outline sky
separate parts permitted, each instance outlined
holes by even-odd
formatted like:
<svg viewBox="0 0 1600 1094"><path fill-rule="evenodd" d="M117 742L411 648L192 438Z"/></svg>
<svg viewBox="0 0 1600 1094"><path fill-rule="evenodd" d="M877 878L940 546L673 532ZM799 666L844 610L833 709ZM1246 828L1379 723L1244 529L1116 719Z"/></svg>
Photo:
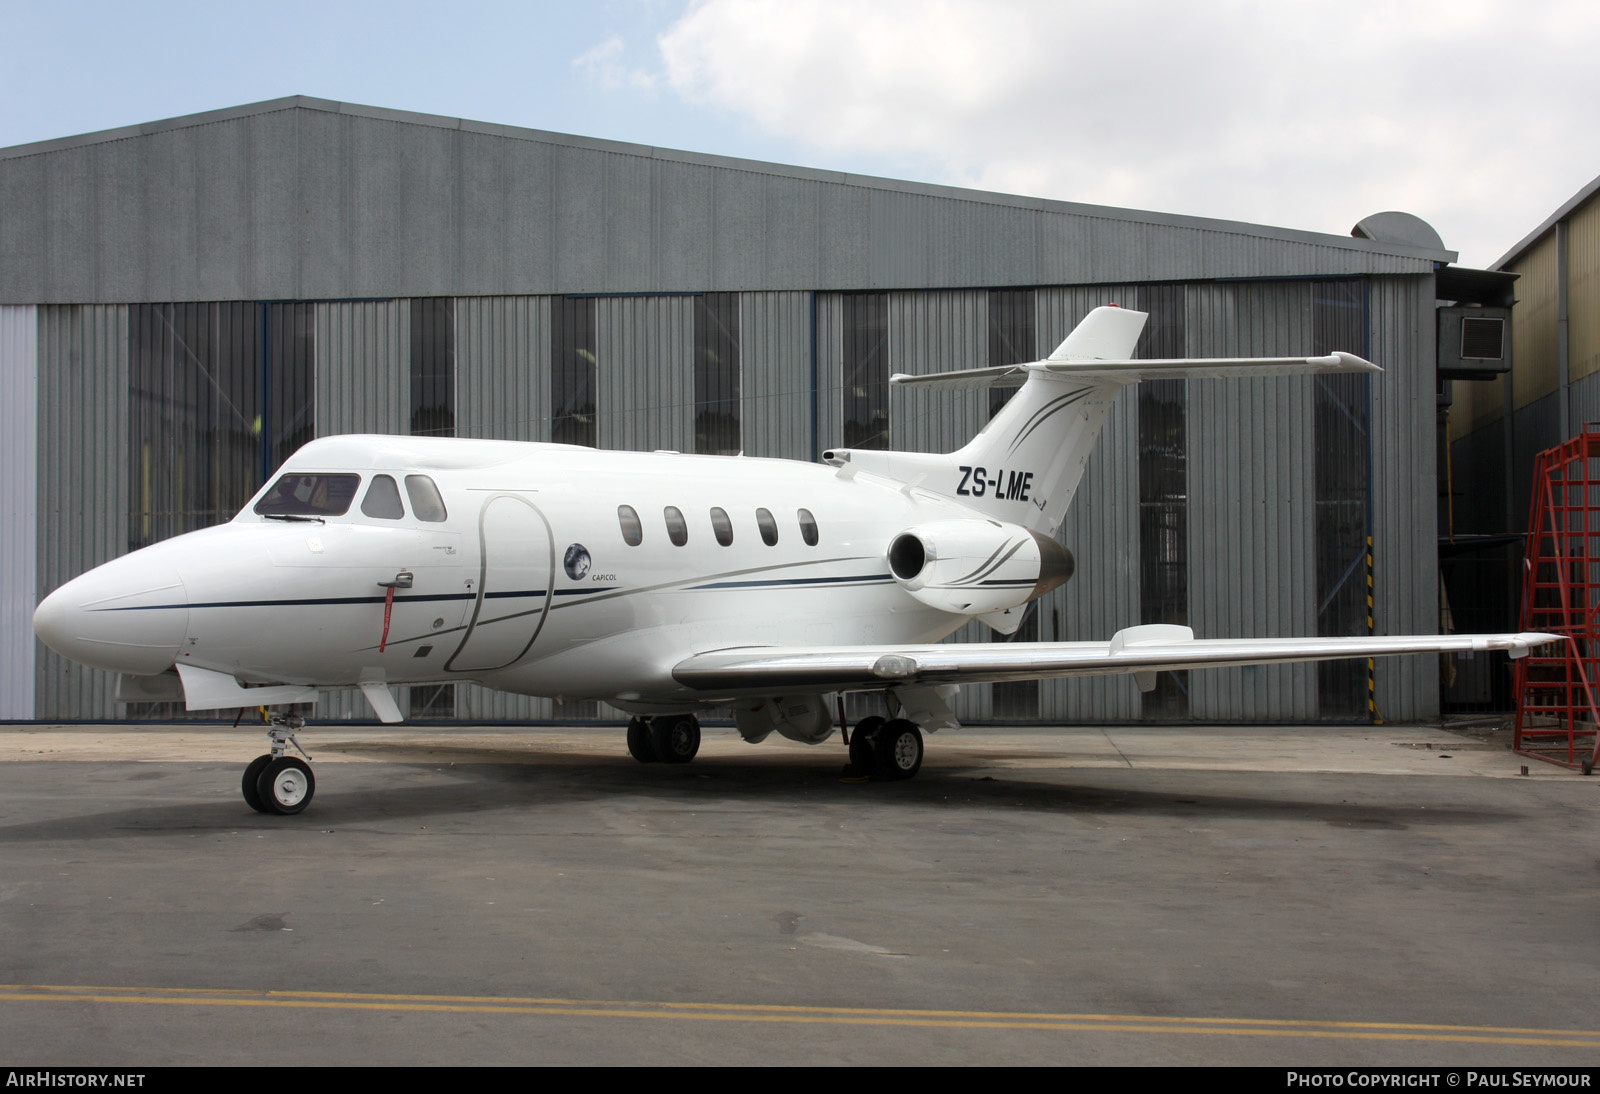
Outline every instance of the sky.
<svg viewBox="0 0 1600 1094"><path fill-rule="evenodd" d="M1345 234L1365 215L1398 208L1427 220L1466 266L1491 265L1600 172L1600 4L1589 0L1186 0L597 0L589 4L463 0L447 5L402 0L277 0L270 4L177 0L0 0L8 47L0 72L0 148L296 94L721 155L1050 198Z"/></svg>

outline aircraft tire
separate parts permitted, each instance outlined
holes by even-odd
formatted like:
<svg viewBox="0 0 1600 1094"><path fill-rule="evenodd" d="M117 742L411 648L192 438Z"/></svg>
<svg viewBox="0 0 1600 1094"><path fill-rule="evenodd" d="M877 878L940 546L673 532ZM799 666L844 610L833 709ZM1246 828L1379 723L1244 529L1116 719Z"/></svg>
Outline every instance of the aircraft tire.
<svg viewBox="0 0 1600 1094"><path fill-rule="evenodd" d="M658 761L655 742L650 720L640 717L634 717L629 720L627 735L627 745L630 755L639 763L653 763Z"/></svg>
<svg viewBox="0 0 1600 1094"><path fill-rule="evenodd" d="M870 716L859 720L851 734L849 746L849 763L863 776L870 774L873 770L874 743L876 735L888 722L881 716Z"/></svg>
<svg viewBox="0 0 1600 1094"><path fill-rule="evenodd" d="M922 736L916 724L906 719L893 719L875 734L873 752L874 767L872 773L874 778L886 781L898 781L912 778L920 769L924 752Z"/></svg>
<svg viewBox="0 0 1600 1094"><path fill-rule="evenodd" d="M701 734L697 719L692 715L656 717L653 722L655 752L662 762L676 764L687 763L693 760L700 746Z"/></svg>
<svg viewBox="0 0 1600 1094"><path fill-rule="evenodd" d="M270 813L275 811L269 808L263 800L258 789L258 782L261 774L272 761L270 754L265 754L251 761L244 771L241 783L242 796L249 807L258 813Z"/></svg>
<svg viewBox="0 0 1600 1094"><path fill-rule="evenodd" d="M284 756L270 761L258 777L257 792L268 811L284 815L294 815L304 810L314 795L315 781L309 766L297 758Z"/></svg>

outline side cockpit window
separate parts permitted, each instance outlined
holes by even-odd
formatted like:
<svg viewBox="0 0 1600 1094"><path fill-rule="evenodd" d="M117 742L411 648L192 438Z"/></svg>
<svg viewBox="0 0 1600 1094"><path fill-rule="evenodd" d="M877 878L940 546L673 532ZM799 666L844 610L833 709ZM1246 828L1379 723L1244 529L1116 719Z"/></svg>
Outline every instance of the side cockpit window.
<svg viewBox="0 0 1600 1094"><path fill-rule="evenodd" d="M407 475L405 481L413 513L418 519L427 522L444 522L448 515L444 501L434 481L427 475Z"/></svg>
<svg viewBox="0 0 1600 1094"><path fill-rule="evenodd" d="M285 474L280 477L252 509L257 514L270 517L300 516L316 518L342 515L348 511L360 484L360 476L355 474Z"/></svg>
<svg viewBox="0 0 1600 1094"><path fill-rule="evenodd" d="M382 474L374 476L361 505L361 512L368 517L383 519L399 519L404 517L404 510L397 484L392 476Z"/></svg>

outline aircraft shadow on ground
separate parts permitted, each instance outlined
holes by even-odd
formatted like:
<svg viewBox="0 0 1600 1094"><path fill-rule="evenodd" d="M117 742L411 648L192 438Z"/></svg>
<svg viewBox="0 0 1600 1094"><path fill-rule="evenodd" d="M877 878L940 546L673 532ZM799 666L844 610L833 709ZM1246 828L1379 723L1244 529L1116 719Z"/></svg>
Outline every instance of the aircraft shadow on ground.
<svg viewBox="0 0 1600 1094"><path fill-rule="evenodd" d="M316 799L305 813L294 816L257 815L236 796L196 802L142 804L0 825L0 845L63 840L129 839L179 832L203 833L254 830L317 832L503 811L535 810L610 801L646 807L705 807L714 800L798 809L845 807L879 812L936 810L954 820L970 809L1014 817L1020 812L1168 817L1178 820L1317 821L1344 828L1391 829L1497 824L1521 820L1519 813L1492 806L1452 803L1420 808L1413 798L1380 800L1363 776L1235 772L1168 771L1156 774L1110 769L1057 769L1043 782L1036 771L935 767L906 782L848 782L840 778L841 767L793 758L787 763L716 758L684 766L640 765L625 757L613 761L567 755L552 763L418 763L321 765ZM207 764L208 776L234 787L238 775L226 766ZM150 767L141 763L125 781L147 781ZM443 778L419 786L418 777Z"/></svg>

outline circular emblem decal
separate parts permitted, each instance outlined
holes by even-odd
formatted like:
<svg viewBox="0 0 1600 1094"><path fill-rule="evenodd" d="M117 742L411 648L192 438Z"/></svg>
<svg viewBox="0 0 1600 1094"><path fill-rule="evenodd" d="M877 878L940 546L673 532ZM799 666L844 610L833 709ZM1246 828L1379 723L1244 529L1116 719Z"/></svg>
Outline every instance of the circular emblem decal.
<svg viewBox="0 0 1600 1094"><path fill-rule="evenodd" d="M563 562L565 571L569 578L575 581L580 581L589 573L591 566L590 554L582 544L574 543L566 549Z"/></svg>

